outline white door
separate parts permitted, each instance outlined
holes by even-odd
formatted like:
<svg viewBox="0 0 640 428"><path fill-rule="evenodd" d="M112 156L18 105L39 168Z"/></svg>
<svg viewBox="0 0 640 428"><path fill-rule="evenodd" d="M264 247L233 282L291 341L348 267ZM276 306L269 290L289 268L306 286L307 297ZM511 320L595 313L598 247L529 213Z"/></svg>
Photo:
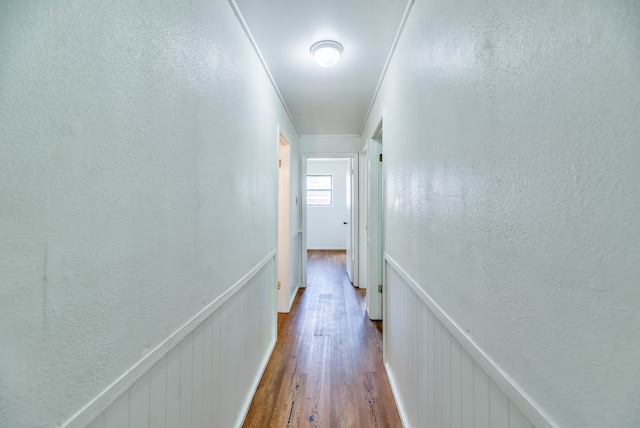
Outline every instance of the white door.
<svg viewBox="0 0 640 428"><path fill-rule="evenodd" d="M353 236L352 232L353 226L352 211L352 200L353 174L352 159L348 159L346 163L346 202L345 219L343 223L345 227L346 239L345 243L346 251L346 266L347 274L352 285L354 281L353 274Z"/></svg>

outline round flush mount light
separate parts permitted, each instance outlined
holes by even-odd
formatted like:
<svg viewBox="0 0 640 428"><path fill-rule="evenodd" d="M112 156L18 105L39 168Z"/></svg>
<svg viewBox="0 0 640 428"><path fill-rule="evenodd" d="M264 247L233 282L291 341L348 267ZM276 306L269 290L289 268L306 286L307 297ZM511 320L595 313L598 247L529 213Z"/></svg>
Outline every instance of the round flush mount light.
<svg viewBox="0 0 640 428"><path fill-rule="evenodd" d="M323 67L330 67L335 65L338 61L343 50L343 48L341 44L335 41L328 40L324 40L314 43L311 47L310 51L319 65Z"/></svg>

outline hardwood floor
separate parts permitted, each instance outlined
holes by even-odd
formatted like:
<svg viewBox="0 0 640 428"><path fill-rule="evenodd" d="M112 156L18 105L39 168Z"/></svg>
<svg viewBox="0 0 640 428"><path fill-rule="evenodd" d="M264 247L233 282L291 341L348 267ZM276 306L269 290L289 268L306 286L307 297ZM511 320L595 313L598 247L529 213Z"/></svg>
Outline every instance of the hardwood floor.
<svg viewBox="0 0 640 428"><path fill-rule="evenodd" d="M364 291L352 286L345 273L345 251L309 251L308 266L308 287L300 290L290 314L278 314L278 341L245 420L244 427L402 427L382 362L382 323L372 323L366 315Z"/></svg>

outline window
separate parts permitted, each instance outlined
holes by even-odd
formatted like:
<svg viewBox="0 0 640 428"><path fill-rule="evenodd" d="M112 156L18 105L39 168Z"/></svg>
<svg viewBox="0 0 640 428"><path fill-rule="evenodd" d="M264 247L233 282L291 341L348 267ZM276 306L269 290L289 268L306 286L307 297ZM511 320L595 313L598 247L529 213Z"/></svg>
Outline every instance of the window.
<svg viewBox="0 0 640 428"><path fill-rule="evenodd" d="M332 175L307 175L307 206L332 206Z"/></svg>

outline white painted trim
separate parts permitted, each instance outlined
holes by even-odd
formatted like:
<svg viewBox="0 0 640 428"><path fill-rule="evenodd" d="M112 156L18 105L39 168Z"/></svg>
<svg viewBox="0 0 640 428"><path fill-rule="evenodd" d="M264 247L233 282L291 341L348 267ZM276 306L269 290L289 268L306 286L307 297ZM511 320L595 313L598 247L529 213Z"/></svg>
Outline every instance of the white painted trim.
<svg viewBox="0 0 640 428"><path fill-rule="evenodd" d="M365 143L359 154L359 164L361 167L358 175L358 186L359 198L358 202L359 210L359 218L358 243L359 247L358 276L358 284L359 288L366 289L367 285L366 278L368 266L366 259L367 231L366 227L367 219L367 198L368 166L368 139L364 139Z"/></svg>
<svg viewBox="0 0 640 428"><path fill-rule="evenodd" d="M385 369L390 386L392 394L396 404L401 421L403 427L410 428L404 407L403 402L397 395L396 391L398 390L396 381L391 369L389 365L384 361L383 365Z"/></svg>
<svg viewBox="0 0 640 428"><path fill-rule="evenodd" d="M279 280L281 287L277 288L278 312L286 313L290 310L287 306L289 301L290 285L291 278L290 269L292 263L291 246L291 181L291 145L284 135L280 131L280 126L278 123L278 158L281 166L275 166L278 177L278 223L277 232L278 254L277 258L278 268L277 282Z"/></svg>
<svg viewBox="0 0 640 428"><path fill-rule="evenodd" d="M300 223L299 223L301 235L300 246L300 258L301 286L306 289L307 283L307 182L306 178L307 174L307 156L304 154L300 154L300 181L299 186L301 194L300 193L301 210Z"/></svg>
<svg viewBox="0 0 640 428"><path fill-rule="evenodd" d="M464 348L475 361L507 396L511 400L515 403L525 416L538 428L554 428L558 426L528 395L525 391L486 354L428 294L416 283L410 275L395 262L386 252L384 258L388 265L394 269L411 288L450 333ZM392 383L392 391L394 387Z"/></svg>
<svg viewBox="0 0 640 428"><path fill-rule="evenodd" d="M366 302L367 314L371 320L383 320L383 305L384 296L377 291L378 285L384 285L384 214L385 204L384 200L385 194L385 163L378 161L378 156L382 154L384 144L382 140L378 141L376 137L381 133L383 117L381 118L375 132L369 140L367 152L367 162L368 166L367 183L368 192L365 197L366 205L365 218L371 223L367 223L369 242L369 248L364 247L368 257L367 262L367 287L370 291L366 295Z"/></svg>
<svg viewBox="0 0 640 428"><path fill-rule="evenodd" d="M235 426L237 427L241 427L245 420L249 410L255 394L259 386L261 380L267 367L269 361L274 349L277 342L277 337L272 343L263 357L261 364L261 369L254 380L253 385L246 397L243 406L243 412L239 416L239 418Z"/></svg>
<svg viewBox="0 0 640 428"><path fill-rule="evenodd" d="M409 0L406 7L398 29L395 36L390 50L384 65L379 79L368 109L361 127L360 136L362 136L378 95L396 49L415 0Z"/></svg>
<svg viewBox="0 0 640 428"><path fill-rule="evenodd" d="M86 426L96 418L124 392L128 390L131 386L155 364L205 320L209 317L239 291L275 257L277 253L276 247L263 259L246 274L217 298L199 312L130 368L67 420L58 426L62 428L81 427Z"/></svg>
<svg viewBox="0 0 640 428"><path fill-rule="evenodd" d="M251 32L246 21L243 16L235 0L228 0L228 1L240 24L250 42L260 61L271 83L287 114L296 133L300 136L300 133L291 113L278 87L258 46L258 45Z"/></svg>

